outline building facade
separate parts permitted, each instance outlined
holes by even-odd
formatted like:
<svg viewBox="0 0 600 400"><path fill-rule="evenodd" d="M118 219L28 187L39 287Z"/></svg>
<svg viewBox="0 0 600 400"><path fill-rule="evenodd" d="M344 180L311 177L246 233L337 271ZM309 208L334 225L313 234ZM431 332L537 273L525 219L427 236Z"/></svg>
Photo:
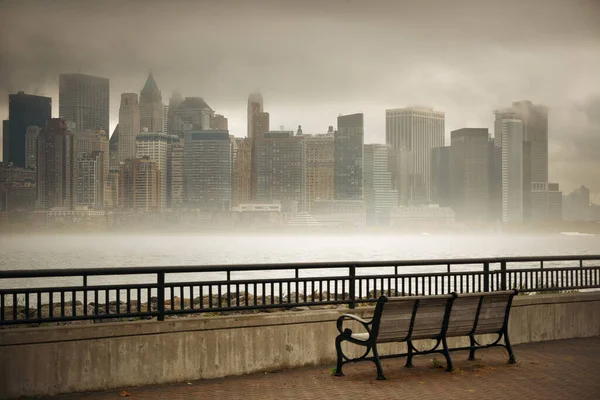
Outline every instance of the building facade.
<svg viewBox="0 0 600 400"><path fill-rule="evenodd" d="M139 101L140 111L140 128L145 129L149 132L155 132L162 133L164 128L164 112L161 93L151 72L149 75L145 84L140 93Z"/></svg>
<svg viewBox="0 0 600 400"><path fill-rule="evenodd" d="M363 113L349 115L339 116L337 121L338 125L338 129L334 134L334 191L336 200L363 200L363 152L364 136Z"/></svg>
<svg viewBox="0 0 600 400"><path fill-rule="evenodd" d="M235 155L233 159L232 186L232 206L236 207L242 204L248 203L252 198L251 184L252 152L252 140L249 138L235 138L236 142L234 147Z"/></svg>
<svg viewBox="0 0 600 400"><path fill-rule="evenodd" d="M334 133L327 133L329 134L304 135L306 158L306 192L307 210L309 213L312 209L313 201L318 200L334 200Z"/></svg>
<svg viewBox="0 0 600 400"><path fill-rule="evenodd" d="M176 135L168 135L167 144L167 207L173 209L181 207L184 202L184 149L183 140Z"/></svg>
<svg viewBox="0 0 600 400"><path fill-rule="evenodd" d="M30 95L23 92L9 95L9 108L8 131L4 131L3 135L5 135L3 144L4 150L4 157L3 161L12 163L16 166L23 167L27 166L26 153L26 135L28 127L33 126L44 128L47 122L51 117L52 100L48 97Z"/></svg>
<svg viewBox="0 0 600 400"><path fill-rule="evenodd" d="M489 209L490 205L489 196L490 190L489 175L489 133L487 128L462 128L451 132L451 157L450 166L451 206L455 212L457 221L487 221L489 217Z"/></svg>
<svg viewBox="0 0 600 400"><path fill-rule="evenodd" d="M121 102L119 112L118 150L118 163L135 158L136 154L136 137L141 132L140 125L140 106L138 100L138 95L135 93L123 93L121 96Z"/></svg>
<svg viewBox="0 0 600 400"><path fill-rule="evenodd" d="M104 173L104 153L101 151L92 151L94 152L84 154L76 158L75 191L75 202L77 206L83 206L92 209L103 209L105 205L105 187L106 181Z"/></svg>
<svg viewBox="0 0 600 400"><path fill-rule="evenodd" d="M37 207L42 210L48 210L55 207L63 207L71 210L74 205L74 165L75 161L73 133L67 129L67 123L63 118L50 119L37 138L37 162L36 173Z"/></svg>
<svg viewBox="0 0 600 400"><path fill-rule="evenodd" d="M285 209L287 203L295 203L299 211L304 211L306 204L305 182L306 176L306 164L304 142L303 136L294 136L293 131L270 131L255 140L257 167L257 199L261 201L281 201Z"/></svg>
<svg viewBox="0 0 600 400"><path fill-rule="evenodd" d="M531 222L538 222L561 221L563 218L562 193L559 189L559 183L537 182L533 182L531 185L531 202L535 205L531 210Z"/></svg>
<svg viewBox="0 0 600 400"><path fill-rule="evenodd" d="M185 203L188 208L219 212L231 210L232 186L231 145L228 131L220 131L214 130L200 131L193 130L185 132L184 151Z"/></svg>
<svg viewBox="0 0 600 400"><path fill-rule="evenodd" d="M77 73L59 74L59 112L60 116L68 121L74 122L76 130L80 131L85 130L96 130L101 129L108 133L110 128L109 119L110 110L109 105L109 78L99 77Z"/></svg>
<svg viewBox="0 0 600 400"><path fill-rule="evenodd" d="M25 146L25 154L26 158L25 163L25 168L36 168L37 150L37 138L41 130L41 128L37 126L31 126L26 129Z"/></svg>
<svg viewBox="0 0 600 400"><path fill-rule="evenodd" d="M136 136L136 158L142 158L146 157L155 162L160 170L161 180L161 210L167 209L168 175L168 150L170 138L165 134L158 132L143 132Z"/></svg>
<svg viewBox="0 0 600 400"><path fill-rule="evenodd" d="M444 146L445 118L444 112L435 111L434 109L425 107L411 107L407 108L391 109L386 110L386 143L394 149L411 151L412 155L413 165L412 193L421 192L420 196L424 198L424 202L429 202L431 198L431 148Z"/></svg>
<svg viewBox="0 0 600 400"><path fill-rule="evenodd" d="M157 163L147 158L141 159L129 159L122 163L120 167L119 182L119 202L121 210L150 213L160 211L161 203L160 194L161 196L161 175Z"/></svg>
<svg viewBox="0 0 600 400"><path fill-rule="evenodd" d="M500 182L500 214L502 222L519 223L523 222L524 209L523 202L523 125L521 120L512 118L504 112L496 112L495 129L495 137L494 139L495 147L499 149L499 157L497 165L499 169Z"/></svg>
<svg viewBox="0 0 600 400"><path fill-rule="evenodd" d="M392 175L390 165L389 146L381 144L368 144L364 146L364 157L363 172L364 182L363 186L364 190L364 198L367 224L376 225L389 225L390 210L398 206L398 191L393 188Z"/></svg>
<svg viewBox="0 0 600 400"><path fill-rule="evenodd" d="M434 147L431 151L431 203L439 205L443 207L449 207L453 206L451 176L451 146L444 146L442 147ZM420 201L416 201L414 205L422 204L422 200Z"/></svg>
<svg viewBox="0 0 600 400"><path fill-rule="evenodd" d="M172 111L173 115L173 124L174 134L178 135L179 137L184 138L185 132L190 131L210 130L210 121L214 114L214 112L202 98L198 97L187 97Z"/></svg>

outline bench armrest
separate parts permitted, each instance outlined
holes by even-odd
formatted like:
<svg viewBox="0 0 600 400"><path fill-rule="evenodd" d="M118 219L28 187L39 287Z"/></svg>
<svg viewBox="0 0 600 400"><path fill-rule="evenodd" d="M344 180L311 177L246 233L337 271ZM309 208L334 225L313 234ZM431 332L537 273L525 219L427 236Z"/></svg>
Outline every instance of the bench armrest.
<svg viewBox="0 0 600 400"><path fill-rule="evenodd" d="M352 336L352 330L348 328L342 330L344 321L349 320L353 320L358 322L363 325L370 336L371 334L371 330L368 326L372 324L372 321L367 321L355 315L349 314L343 314L338 318L337 323L337 328L340 333L345 335Z"/></svg>

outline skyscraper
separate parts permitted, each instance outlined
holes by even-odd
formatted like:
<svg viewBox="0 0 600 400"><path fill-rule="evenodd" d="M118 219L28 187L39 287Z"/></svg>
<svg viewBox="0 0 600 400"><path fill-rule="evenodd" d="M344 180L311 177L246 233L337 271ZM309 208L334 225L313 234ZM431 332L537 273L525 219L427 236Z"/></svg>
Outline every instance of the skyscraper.
<svg viewBox="0 0 600 400"><path fill-rule="evenodd" d="M304 138L300 136L294 136L293 131L270 131L255 139L255 151L257 166L257 200L268 201L279 201L297 204L298 210L304 211L306 200L305 193L306 163L305 159Z"/></svg>
<svg viewBox="0 0 600 400"><path fill-rule="evenodd" d="M119 187L118 191L120 199L119 204L122 209L143 212L155 212L160 211L161 198L160 200L161 188L160 173L157 163L146 157L141 159L129 159L121 163L119 174Z"/></svg>
<svg viewBox="0 0 600 400"><path fill-rule="evenodd" d="M341 116L338 117L338 128L334 135L334 191L336 200L363 200L363 146L364 142L363 113Z"/></svg>
<svg viewBox="0 0 600 400"><path fill-rule="evenodd" d="M77 131L90 130L96 130L100 129L109 132L109 78L99 77L77 73L59 74L59 113L61 117L68 121L75 122Z"/></svg>
<svg viewBox="0 0 600 400"><path fill-rule="evenodd" d="M3 120L2 129L2 157L3 155L2 161L4 162L8 162L9 158L10 142L10 135L9 120Z"/></svg>
<svg viewBox="0 0 600 400"><path fill-rule="evenodd" d="M431 202L442 207L449 207L453 205L451 182L451 146L443 146L441 147L435 147L431 149ZM417 202L417 206L422 202Z"/></svg>
<svg viewBox="0 0 600 400"><path fill-rule="evenodd" d="M197 131L210 129L210 121L214 114L214 112L206 102L201 97L187 97L172 111L173 115L174 134L178 135L179 137L184 138L185 132L194 130Z"/></svg>
<svg viewBox="0 0 600 400"><path fill-rule="evenodd" d="M185 200L188 207L208 211L230 211L231 205L232 186L231 165L231 145L228 131L209 130L205 131L190 130L185 132L184 145L184 158Z"/></svg>
<svg viewBox="0 0 600 400"><path fill-rule="evenodd" d="M165 104L163 104L163 128L162 132L166 134L169 134L168 126L169 110L169 105Z"/></svg>
<svg viewBox="0 0 600 400"><path fill-rule="evenodd" d="M117 124L109 140L109 146L110 160L109 162L110 168L118 168L119 162L118 154L119 134L119 124Z"/></svg>
<svg viewBox="0 0 600 400"><path fill-rule="evenodd" d="M136 136L136 158L142 158L147 157L156 163L160 171L161 179L161 211L167 208L167 189L168 161L168 145L169 139L168 135L161 133L143 132Z"/></svg>
<svg viewBox="0 0 600 400"><path fill-rule="evenodd" d="M236 138L236 144L234 148L235 154L233 161L232 184L232 206L236 208L239 204L247 202L252 199L251 194L251 176L252 140L249 138Z"/></svg>
<svg viewBox="0 0 600 400"><path fill-rule="evenodd" d="M251 93L248 98L247 117L247 137L252 139L257 131L256 124L256 117L263 113L263 99L261 93ZM260 133L266 132L270 129L260 131Z"/></svg>
<svg viewBox="0 0 600 400"><path fill-rule="evenodd" d="M494 142L500 153L499 157L501 202L501 218L502 222L523 222L523 125L521 120L515 118L510 112L502 111L496 111L495 134Z"/></svg>
<svg viewBox="0 0 600 400"><path fill-rule="evenodd" d="M451 132L451 153L450 168L451 206L455 212L457 220L487 220L489 216L489 167L488 152L489 133L487 128L462 128Z"/></svg>
<svg viewBox="0 0 600 400"><path fill-rule="evenodd" d="M535 105L530 101L525 101L513 102L512 109L516 115L523 123L523 140L530 142L531 150L530 156L531 158L531 182L548 182L548 111L547 107L540 105Z"/></svg>
<svg viewBox="0 0 600 400"><path fill-rule="evenodd" d="M411 205L412 193L412 183L413 175L412 171L413 165L412 156L412 152L405 150L401 150L389 148L388 153L390 158L389 163L390 169L392 176L393 189L398 190L398 205L407 206Z"/></svg>
<svg viewBox="0 0 600 400"><path fill-rule="evenodd" d="M168 110L167 133L171 135L177 134L175 124L175 112L178 107L184 100L180 93L178 91L174 91L169 99Z"/></svg>
<svg viewBox="0 0 600 400"><path fill-rule="evenodd" d="M163 132L164 126L164 113L161 93L155 81L151 72L150 72L146 82L140 94L139 102L140 110L140 128L142 129L146 128L148 132L157 133Z"/></svg>
<svg viewBox="0 0 600 400"><path fill-rule="evenodd" d="M75 160L74 156L73 133L67 129L67 122L61 118L56 118L48 121L45 128L43 128L37 139L37 159L36 182L38 209L48 210L54 207L65 207L71 209L74 203L73 182L73 173Z"/></svg>
<svg viewBox="0 0 600 400"><path fill-rule="evenodd" d="M9 107L8 132L5 132L4 144L5 162L12 162L15 166L26 167L26 136L27 128L31 126L36 126L41 128L45 127L47 122L51 117L51 98L26 94L23 91L16 94L9 95Z"/></svg>
<svg viewBox="0 0 600 400"><path fill-rule="evenodd" d="M135 158L136 152L136 136L141 132L140 125L140 107L138 101L138 95L135 93L123 93L121 96L121 102L119 112L118 161L121 162L126 160Z"/></svg>
<svg viewBox="0 0 600 400"><path fill-rule="evenodd" d="M311 211L314 200L334 200L334 133L327 133L329 134L304 135L306 154L306 184L307 212Z"/></svg>
<svg viewBox="0 0 600 400"><path fill-rule="evenodd" d="M26 143L25 149L26 157L26 161L25 168L36 168L37 150L37 138L41 130L41 128L37 126L29 126L26 131Z"/></svg>
<svg viewBox="0 0 600 400"><path fill-rule="evenodd" d="M445 114L426 107L411 107L407 108L391 109L386 110L386 143L393 148L412 152L413 162L413 195L419 190L423 192L423 197L426 202L431 200L431 148L444 146Z"/></svg>
<svg viewBox="0 0 600 400"><path fill-rule="evenodd" d="M181 207L184 201L184 152L183 141L176 135L167 135L167 206L172 209Z"/></svg>
<svg viewBox="0 0 600 400"><path fill-rule="evenodd" d="M104 175L104 153L101 151L92 151L94 152L84 154L77 158L76 162L75 187L75 204L79 206L84 206L95 209L102 209L105 205L105 186L106 178Z"/></svg>
<svg viewBox="0 0 600 400"><path fill-rule="evenodd" d="M366 144L364 147L364 165L363 169L364 183L364 198L367 223L378 225L387 225L389 222L389 216L391 209L398 206L398 191L393 189L392 176L389 163L390 159L389 152L391 150L388 145L378 144Z"/></svg>

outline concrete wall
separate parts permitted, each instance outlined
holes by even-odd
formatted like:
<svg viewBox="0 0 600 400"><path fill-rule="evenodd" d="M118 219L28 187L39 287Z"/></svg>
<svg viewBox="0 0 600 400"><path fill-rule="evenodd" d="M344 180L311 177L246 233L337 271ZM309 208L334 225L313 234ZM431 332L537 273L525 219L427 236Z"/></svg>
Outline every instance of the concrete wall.
<svg viewBox="0 0 600 400"><path fill-rule="evenodd" d="M337 334L335 320L348 309L180 319L172 319L164 322L150 321L37 328L7 329L0 331L0 398L57 394L220 377L312 365L334 366L335 360L334 338ZM513 344L549 340L600 335L600 292L554 295L520 296L515 299L510 320L510 335ZM389 345L380 352L404 350L404 345ZM372 312L372 308L356 309L355 314L367 316ZM468 343L461 339L450 344Z"/></svg>

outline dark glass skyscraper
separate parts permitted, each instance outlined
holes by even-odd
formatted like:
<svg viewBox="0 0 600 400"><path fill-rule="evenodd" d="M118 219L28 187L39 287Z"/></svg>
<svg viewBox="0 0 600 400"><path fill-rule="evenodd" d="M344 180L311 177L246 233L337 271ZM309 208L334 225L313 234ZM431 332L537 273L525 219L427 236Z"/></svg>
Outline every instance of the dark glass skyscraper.
<svg viewBox="0 0 600 400"><path fill-rule="evenodd" d="M77 131L90 130L103 130L108 133L109 129L109 78L99 77L76 73L70 73L59 75L59 113L61 117L68 121L75 122Z"/></svg>
<svg viewBox="0 0 600 400"><path fill-rule="evenodd" d="M338 117L338 129L334 134L334 195L336 200L363 200L363 145L364 141L363 114L359 113L357 114L347 115Z"/></svg>
<svg viewBox="0 0 600 400"><path fill-rule="evenodd" d="M16 94L9 95L9 108L8 137L4 141L4 145L8 145L8 152L4 148L5 161L11 162L15 165L21 167L25 167L26 163L26 132L28 126L37 126L41 128L45 127L47 122L51 117L52 99L47 97L25 94L23 91Z"/></svg>

